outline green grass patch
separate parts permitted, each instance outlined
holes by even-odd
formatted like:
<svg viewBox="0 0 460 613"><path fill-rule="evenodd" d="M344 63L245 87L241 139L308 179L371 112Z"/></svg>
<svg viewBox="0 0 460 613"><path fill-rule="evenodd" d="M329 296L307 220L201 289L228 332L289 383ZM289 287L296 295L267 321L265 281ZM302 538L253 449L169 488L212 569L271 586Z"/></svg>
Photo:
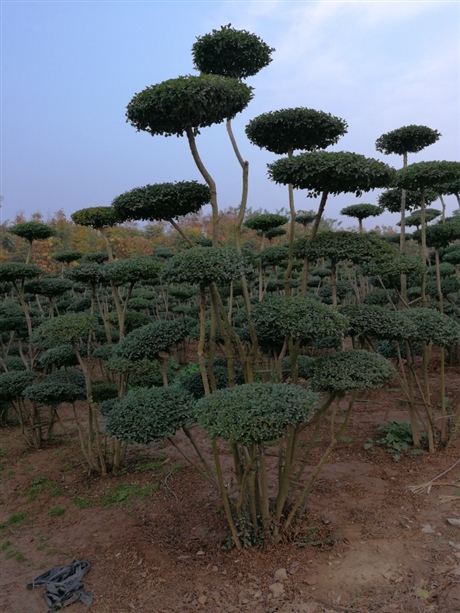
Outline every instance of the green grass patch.
<svg viewBox="0 0 460 613"><path fill-rule="evenodd" d="M14 514L10 516L6 523L6 525L17 524L21 523L25 520L26 514L25 512L19 512L21 513Z"/></svg>
<svg viewBox="0 0 460 613"><path fill-rule="evenodd" d="M92 501L89 500L75 495L72 498L73 503L79 508L87 508L92 505Z"/></svg>
<svg viewBox="0 0 460 613"><path fill-rule="evenodd" d="M130 503L136 498L144 499L148 496L152 495L159 487L158 482L147 486L142 486L137 483L127 483L125 484L119 484L114 492L105 496L101 501L103 506L118 505L122 505Z"/></svg>
<svg viewBox="0 0 460 613"><path fill-rule="evenodd" d="M48 511L48 515L49 515L52 517L58 517L63 515L64 514L66 509L65 508L57 507L50 507Z"/></svg>
<svg viewBox="0 0 460 613"><path fill-rule="evenodd" d="M56 497L64 493L62 489L54 482L50 480L43 477L37 477L31 482L29 491L28 492L27 502L32 502L36 500L41 494L46 493L51 497Z"/></svg>

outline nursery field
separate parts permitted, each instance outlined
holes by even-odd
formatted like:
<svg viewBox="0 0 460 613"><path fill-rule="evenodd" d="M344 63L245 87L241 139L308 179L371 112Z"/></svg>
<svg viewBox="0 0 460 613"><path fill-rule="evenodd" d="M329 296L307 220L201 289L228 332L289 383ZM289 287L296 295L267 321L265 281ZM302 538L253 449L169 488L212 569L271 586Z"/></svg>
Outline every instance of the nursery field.
<svg viewBox="0 0 460 613"><path fill-rule="evenodd" d="M379 442L385 433L378 428L391 421L405 422L408 414L400 388L360 394L350 425L332 453L302 515L280 545L245 549L229 548L229 533L219 497L168 443L129 447L127 462L120 476L91 476L75 459L76 432L70 407L63 406L61 415L73 441L56 432L56 439L38 451L27 450L16 426L0 429L1 469L1 552L2 584L0 608L4 613L36 613L46 610L42 587L28 591L25 584L49 568L70 563L75 558L88 560L92 566L83 583L94 596L93 613L167 613L201 611L222 613L242 611L300 613L340 612L449 613L460 610L460 526L450 524L447 519L460 521L460 464L438 479L430 489L415 493L407 487L426 484L458 461L458 444L438 454L398 452ZM458 399L460 389L455 367L447 373L449 395ZM433 358L429 375L435 385L439 364ZM312 461L321 455L322 439L320 435ZM84 610L82 604L73 604L75 610ZM323 431L327 440L327 422Z"/></svg>
<svg viewBox="0 0 460 613"><path fill-rule="evenodd" d="M137 186L115 197L110 206L94 206L73 211L69 222L61 210L45 224L40 214L0 225L0 552L2 571L1 612L30 613L45 611L43 588L27 591L26 584L52 568L86 559L92 566L83 583L94 596L93 613L189 613L193 611L272 613L452 613L460 610L460 213L447 214L445 195L460 200L460 163L452 160L408 163L408 158L437 142L442 135L432 127L410 124L381 135L374 143L379 154L401 156L402 169L352 151L326 151L349 131L342 117L303 106L266 112L248 121L244 134L252 145L281 157L268 164L268 179L286 187L286 207L274 213L248 207L249 168L233 132L232 119L246 108L255 93L244 81L269 65L274 50L256 35L227 26L196 39L191 51L198 74L168 80L136 93L125 109L131 127L155 136L183 136L201 178ZM226 211L219 205L217 184L200 155L200 130L223 123L238 165L241 201ZM347 194L351 202L339 214L354 219L358 229L339 230L325 215L328 199ZM383 226L367 232L362 222L385 211L400 214L400 233ZM295 197L317 198L316 210L295 209ZM374 190L383 190L374 203L353 201ZM63 584L79 599L81 585ZM441 210L428 206L440 200Z"/></svg>

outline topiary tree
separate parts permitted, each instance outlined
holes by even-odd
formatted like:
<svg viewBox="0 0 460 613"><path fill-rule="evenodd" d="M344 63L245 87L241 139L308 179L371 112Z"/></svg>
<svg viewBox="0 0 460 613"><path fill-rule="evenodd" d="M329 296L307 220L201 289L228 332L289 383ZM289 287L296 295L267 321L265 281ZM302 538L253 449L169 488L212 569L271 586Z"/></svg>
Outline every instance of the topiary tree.
<svg viewBox="0 0 460 613"><path fill-rule="evenodd" d="M213 29L211 33L198 37L192 47L192 55L195 68L202 73L218 75L239 79L245 79L256 74L263 68L269 65L272 60L271 55L274 49L270 47L260 38L256 35L243 30L236 30L229 25L221 26L220 30Z"/></svg>
<svg viewBox="0 0 460 613"><path fill-rule="evenodd" d="M85 456L91 470L96 470L105 474L107 470L107 464L102 445L97 415L92 396L92 377L91 346L90 339L97 327L98 321L95 316L84 313L61 315L40 325L35 332L33 342L38 344L44 341L60 344L69 342L72 346L85 379L86 393L88 408L88 429ZM85 361L80 353L79 346L82 342L87 344L87 360ZM82 439L83 436L80 425L77 419L77 425Z"/></svg>
<svg viewBox="0 0 460 613"><path fill-rule="evenodd" d="M268 233L281 229L279 227L287 223L288 217L276 214L259 214L247 219L244 223L245 226L252 230L254 230L261 234L262 238L260 249L261 252L264 247L264 239ZM264 293L263 288L263 265L261 257L259 268L259 301L261 301Z"/></svg>
<svg viewBox="0 0 460 613"><path fill-rule="evenodd" d="M187 329L185 325L182 321L160 321L143 326L131 332L122 340L117 348L117 353L120 357L133 361L145 359L159 359L162 369L164 387L168 387L168 383L165 362L166 362L164 354L169 352L172 347L182 341L187 335Z"/></svg>
<svg viewBox="0 0 460 613"><path fill-rule="evenodd" d="M418 230L422 223L422 210L418 210L410 214L405 220L405 225L408 227L417 227ZM431 208L425 208L425 223L432 221L441 215L441 211L437 209ZM400 225L399 221L396 225ZM413 234L411 238L415 238Z"/></svg>
<svg viewBox="0 0 460 613"><path fill-rule="evenodd" d="M61 296L72 288L72 282L67 279L59 279L51 277L44 277L40 280L32 281L26 284L24 288L25 292L44 296L48 298L50 307L49 311L50 317L54 317L55 305L54 299L59 296Z"/></svg>
<svg viewBox="0 0 460 613"><path fill-rule="evenodd" d="M440 161L442 162L421 162L410 165L398 171L395 184L403 189L419 190L421 193L421 228L422 260L426 263L427 256L426 233L426 220L425 191L430 188L436 188L436 185L457 180L460 176L460 162ZM422 302L426 304L425 288L426 280L426 276L422 275Z"/></svg>
<svg viewBox="0 0 460 613"><path fill-rule="evenodd" d="M301 343L310 342L314 340L332 336L340 336L347 328L347 320L336 312L330 307L313 300L298 296L294 297L288 297L272 296L253 306L251 315L256 329L261 348L269 354L275 353L279 383L283 380L282 363L288 349L291 362L291 374L293 381L297 382L297 351L290 350L294 342L299 348Z"/></svg>
<svg viewBox="0 0 460 613"><path fill-rule="evenodd" d="M102 251L98 252L87 253L83 256L81 264L85 264L90 262L93 263L98 264L100 265L105 263L109 258L107 252Z"/></svg>
<svg viewBox="0 0 460 613"><path fill-rule="evenodd" d="M379 208L387 210L392 213L400 213L401 209L401 203L403 191L401 188L391 188L384 191L379 195L378 200ZM405 211L411 211L420 207L420 203L421 195L419 191L405 190ZM434 190L427 190L425 194L425 203L429 204L433 202L437 199L438 195ZM406 239L409 238L406 232ZM402 225L400 221L398 225Z"/></svg>
<svg viewBox="0 0 460 613"><path fill-rule="evenodd" d="M177 218L188 214L197 212L211 200L211 192L209 186L193 181L181 181L183 182L155 184L133 189L120 195L113 200L112 205L118 216L125 221L144 220L153 221L166 220L176 229L187 242L191 243L190 239L184 234L177 222Z"/></svg>
<svg viewBox="0 0 460 613"><path fill-rule="evenodd" d="M277 183L286 184L290 183L296 188L309 190L308 197L315 197L321 195L321 199L315 223L310 236L311 241L316 234L329 194L354 193L358 198L363 192L367 192L379 187L386 187L393 180L394 172L389 166L379 161L356 154L345 152L336 152L314 151L287 158L281 159L268 165L270 178ZM308 260L305 260L302 282L302 293L306 294L306 287L308 271Z"/></svg>
<svg viewBox="0 0 460 613"><path fill-rule="evenodd" d="M24 239L29 242L29 248L26 260L26 264L30 263L32 252L32 245L34 241L41 240L45 240L55 235L56 233L54 229L47 225L36 221L30 221L28 222L20 223L13 226L8 230L10 233Z"/></svg>
<svg viewBox="0 0 460 613"><path fill-rule="evenodd" d="M372 204L362 204L357 204L348 206L342 209L340 212L341 215L345 215L354 218L358 219L359 227L359 232L363 234L363 229L362 220L372 216L376 216L380 215L382 211L380 207Z"/></svg>
<svg viewBox="0 0 460 613"><path fill-rule="evenodd" d="M434 143L439 139L441 135L438 131L422 125L409 125L394 130L380 136L376 142L376 149L386 155L394 154L403 156L403 169L407 168L408 158L408 153L417 153ZM401 217L400 224L401 228L400 241L400 253L404 255L406 251L405 226L405 212L408 198L407 189L413 189L397 185L402 187L400 205ZM404 276L401 279L401 289L403 300L407 300L406 291L406 280ZM415 194L420 191L417 188L412 190ZM409 195L409 203L412 199L412 195Z"/></svg>
<svg viewBox="0 0 460 613"><path fill-rule="evenodd" d="M100 206L81 209L71 214L72 221L77 224L92 228L99 231L105 242L109 260L113 260L113 255L111 245L107 235L107 229L116 225L122 221L117 215L116 211L111 206Z"/></svg>
<svg viewBox="0 0 460 613"><path fill-rule="evenodd" d="M191 152L197 167L210 189L210 198L213 214L213 245L217 247L218 233L218 209L216 184L202 162L197 150L195 136L198 130L233 117L246 108L252 97L252 88L238 80L216 75L203 74L199 76L186 76L173 79L148 87L134 97L128 105L126 114L128 122L139 131L146 131L152 135L179 136L186 134Z"/></svg>
<svg viewBox="0 0 460 613"><path fill-rule="evenodd" d="M246 134L251 142L274 153L288 155L288 159L292 158L294 151L314 151L325 148L337 142L347 131L347 125L344 120L321 111L300 107L262 114L251 121L246 127ZM296 215L294 205L293 185L291 181L287 181L289 198L289 206L291 217L289 240L290 244L290 259L284 276L285 290L285 296L289 295L289 280L292 268L292 245L294 238ZM316 234L323 211L320 207L311 232L312 239Z"/></svg>

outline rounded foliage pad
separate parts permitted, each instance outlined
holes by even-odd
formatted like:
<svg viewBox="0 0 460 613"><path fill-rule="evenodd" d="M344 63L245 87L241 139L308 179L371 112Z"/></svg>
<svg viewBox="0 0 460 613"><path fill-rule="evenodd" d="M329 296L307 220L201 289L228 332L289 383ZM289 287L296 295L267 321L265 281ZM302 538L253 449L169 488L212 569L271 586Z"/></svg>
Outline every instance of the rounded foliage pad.
<svg viewBox="0 0 460 613"><path fill-rule="evenodd" d="M271 54L274 50L256 35L243 30L235 30L230 24L218 30L213 29L211 33L198 37L192 48L192 54L195 67L202 73L213 74L239 79L243 79L254 75L271 62Z"/></svg>
<svg viewBox="0 0 460 613"><path fill-rule="evenodd" d="M151 388L142 388L135 391L131 391L123 398L117 401L113 406L107 416L105 427L108 434L126 442L145 444L157 441L162 441L174 435L177 430L193 421L193 411L194 401L193 397L179 387L160 388L155 387Z"/></svg>
<svg viewBox="0 0 460 613"><path fill-rule="evenodd" d="M329 353L315 361L313 376L310 380L311 388L321 391L343 395L352 390L364 390L381 388L386 382L390 381L396 376L396 372L392 364L381 355L362 350L351 350Z"/></svg>
<svg viewBox="0 0 460 613"><path fill-rule="evenodd" d="M295 427L310 419L318 407L318 396L309 390L292 384L251 383L221 390L199 400L196 405L197 418L200 424L208 433L212 439L220 437L231 442L247 444L273 441L285 435L288 426Z"/></svg>
<svg viewBox="0 0 460 613"><path fill-rule="evenodd" d="M203 74L199 76L183 76L165 81L159 84L150 86L134 96L128 105L126 115L128 122L139 131L146 131L152 135L181 136L189 129L197 130L223 121L228 118L232 118L246 108L252 98L252 88L238 80L216 75Z"/></svg>
<svg viewBox="0 0 460 613"><path fill-rule="evenodd" d="M112 205L118 216L125 221L142 220L156 221L174 219L188 214L197 212L206 204L210 202L210 190L208 186L195 181L183 181L174 183L165 183L150 185L133 189L120 195L113 200Z"/></svg>

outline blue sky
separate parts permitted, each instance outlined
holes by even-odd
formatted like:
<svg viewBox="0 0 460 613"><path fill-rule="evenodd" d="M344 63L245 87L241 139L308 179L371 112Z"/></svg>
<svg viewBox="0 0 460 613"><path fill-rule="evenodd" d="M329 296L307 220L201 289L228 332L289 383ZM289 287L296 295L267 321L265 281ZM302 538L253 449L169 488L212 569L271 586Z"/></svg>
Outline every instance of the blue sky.
<svg viewBox="0 0 460 613"><path fill-rule="evenodd" d="M255 88L254 99L233 125L244 156L250 163L250 206L274 211L287 205L287 190L268 181L265 165L277 157L250 145L244 134L245 123L262 112L300 106L326 111L346 119L350 129L334 148L378 158L398 167L402 164L398 156L385 157L375 151L375 141L382 133L409 124L422 124L439 130L443 136L438 142L408 161L460 159L460 3L442 1L350 2L340 1L206 2L30 1L1 1L2 18L2 219L12 219L19 210L28 216L37 211L50 215L61 208L68 214L82 207L109 205L119 193L150 183L201 178L192 160L185 139L156 137L137 132L125 122L125 108L133 95L149 85L194 72L190 50L195 38L225 24L256 33L276 50L271 64L247 82ZM240 172L222 124L205 129L197 141L204 162L217 181L220 207L237 206L240 192ZM358 202L352 194L329 199L325 216L341 219L346 227L350 220L339 216L340 208ZM315 208L317 203L296 192L296 209ZM378 223L395 224L399 217L385 213ZM360 201L376 203L376 191L363 196ZM448 212L457 207L454 197L447 197Z"/></svg>

